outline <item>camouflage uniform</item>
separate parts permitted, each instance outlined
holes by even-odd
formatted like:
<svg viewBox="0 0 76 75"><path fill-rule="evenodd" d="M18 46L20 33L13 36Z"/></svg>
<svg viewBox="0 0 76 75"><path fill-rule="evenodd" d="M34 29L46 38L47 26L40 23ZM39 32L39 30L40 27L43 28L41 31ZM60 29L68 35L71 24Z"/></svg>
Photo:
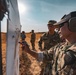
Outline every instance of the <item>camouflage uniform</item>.
<svg viewBox="0 0 76 75"><path fill-rule="evenodd" d="M37 34L33 33L31 35L31 40L30 40L32 47L33 51L35 48L35 43L36 35Z"/></svg>
<svg viewBox="0 0 76 75"><path fill-rule="evenodd" d="M40 49L42 49L42 43L44 43L44 47L43 50L48 50L53 46L54 46L58 43L60 42L60 38L59 34L55 32L53 35L51 35L47 32L48 33L44 33L39 40L38 44Z"/></svg>
<svg viewBox="0 0 76 75"><path fill-rule="evenodd" d="M48 62L52 62L52 75L76 75L76 43L75 43L71 45L67 44L61 44L63 43L59 44L54 47L53 47L49 50L48 51L43 53L44 57L43 61L44 59L44 62L50 61ZM52 61L53 59L53 63ZM65 57L64 58L64 56L65 56Z"/></svg>
<svg viewBox="0 0 76 75"><path fill-rule="evenodd" d="M56 32L55 31L53 35L51 35L48 33L44 33L40 39L39 42L39 46L41 50L42 48L42 44L44 41L44 46L43 50L48 50L52 47L54 46L61 41L60 38L59 34ZM41 69L41 74L39 75L52 75L50 74L51 70L51 65L52 67L51 62L43 62L41 65L42 71Z"/></svg>

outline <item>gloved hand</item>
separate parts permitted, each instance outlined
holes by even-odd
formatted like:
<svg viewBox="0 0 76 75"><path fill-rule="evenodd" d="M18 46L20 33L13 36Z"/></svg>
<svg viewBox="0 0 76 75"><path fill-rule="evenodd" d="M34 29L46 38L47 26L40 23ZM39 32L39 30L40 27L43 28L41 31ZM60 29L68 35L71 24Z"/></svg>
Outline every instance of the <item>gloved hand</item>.
<svg viewBox="0 0 76 75"><path fill-rule="evenodd" d="M25 46L29 48L29 46L27 42L25 41L21 41L23 42L19 42L22 46L22 50L26 49L25 48Z"/></svg>

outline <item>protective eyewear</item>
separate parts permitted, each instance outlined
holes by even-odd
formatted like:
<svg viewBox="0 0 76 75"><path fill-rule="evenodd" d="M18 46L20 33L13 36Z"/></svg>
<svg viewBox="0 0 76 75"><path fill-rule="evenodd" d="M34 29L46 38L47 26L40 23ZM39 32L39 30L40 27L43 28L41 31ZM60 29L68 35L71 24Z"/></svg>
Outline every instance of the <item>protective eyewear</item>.
<svg viewBox="0 0 76 75"><path fill-rule="evenodd" d="M60 28L65 25L63 24L65 23L63 23L59 25Z"/></svg>
<svg viewBox="0 0 76 75"><path fill-rule="evenodd" d="M63 25L64 27L64 23L68 23L68 21L65 22L59 25L60 29Z"/></svg>

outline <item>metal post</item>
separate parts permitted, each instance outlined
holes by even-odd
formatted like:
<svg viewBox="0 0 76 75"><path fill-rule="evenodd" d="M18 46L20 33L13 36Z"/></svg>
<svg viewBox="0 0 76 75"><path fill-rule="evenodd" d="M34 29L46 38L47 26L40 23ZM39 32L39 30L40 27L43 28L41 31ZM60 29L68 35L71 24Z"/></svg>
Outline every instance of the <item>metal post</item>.
<svg viewBox="0 0 76 75"><path fill-rule="evenodd" d="M2 41L1 36L1 20L0 23L0 75L3 75L2 68L2 42L1 39Z"/></svg>

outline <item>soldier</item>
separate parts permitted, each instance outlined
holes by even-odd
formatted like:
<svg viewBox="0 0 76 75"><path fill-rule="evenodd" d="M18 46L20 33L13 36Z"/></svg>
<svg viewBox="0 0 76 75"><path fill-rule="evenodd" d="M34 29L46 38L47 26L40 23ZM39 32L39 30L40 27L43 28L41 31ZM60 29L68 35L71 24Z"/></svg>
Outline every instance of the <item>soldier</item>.
<svg viewBox="0 0 76 75"><path fill-rule="evenodd" d="M56 23L56 21L54 20L50 20L47 25L48 27L48 32L44 33L39 40L38 45L39 45L39 49L42 50L48 50L52 47L56 45L57 43L61 42L59 34L55 31L56 26L55 28L54 23ZM41 69L41 74L39 75L46 75L44 74L49 75L51 74L49 74L50 72L48 71L51 71L51 65L53 65L49 62L44 63L44 61L41 65L42 71ZM42 44L44 43L44 48L42 48ZM47 69L48 69L48 70L47 71ZM45 71L45 72L44 73L44 71Z"/></svg>
<svg viewBox="0 0 76 75"><path fill-rule="evenodd" d="M21 41L24 43L26 43L25 39L26 37L25 31L22 31L21 36ZM24 47L22 45L22 50L24 50ZM22 55L24 53L23 51Z"/></svg>
<svg viewBox="0 0 76 75"><path fill-rule="evenodd" d="M25 31L22 31L21 36L21 40L24 41L25 41L26 35L25 36Z"/></svg>
<svg viewBox="0 0 76 75"><path fill-rule="evenodd" d="M25 48L26 52L30 54L34 57L40 61L47 61L45 62L53 60L52 66L53 64L52 69L52 75L76 75L76 11L72 11L74 12L71 12L68 14L64 16L63 17L59 22L54 24L56 26L60 27L60 31L63 37L66 38L67 41L66 42L63 46L62 42L61 44L57 44L55 47L49 48L51 49L46 52L45 51L43 52L38 52L38 53L31 50L30 49L29 47L25 45Z"/></svg>
<svg viewBox="0 0 76 75"><path fill-rule="evenodd" d="M55 26L53 24L57 22L54 20L50 20L47 25L48 27L48 32L44 33L40 38L38 42L38 43L40 50L48 50L53 46L54 46L58 43L60 42L60 38L59 34L55 31ZM44 48L42 48L42 44L44 43Z"/></svg>
<svg viewBox="0 0 76 75"><path fill-rule="evenodd" d="M32 50L35 50L35 45L36 33L35 35L34 30L32 30L31 33L31 38L30 43L31 41Z"/></svg>

